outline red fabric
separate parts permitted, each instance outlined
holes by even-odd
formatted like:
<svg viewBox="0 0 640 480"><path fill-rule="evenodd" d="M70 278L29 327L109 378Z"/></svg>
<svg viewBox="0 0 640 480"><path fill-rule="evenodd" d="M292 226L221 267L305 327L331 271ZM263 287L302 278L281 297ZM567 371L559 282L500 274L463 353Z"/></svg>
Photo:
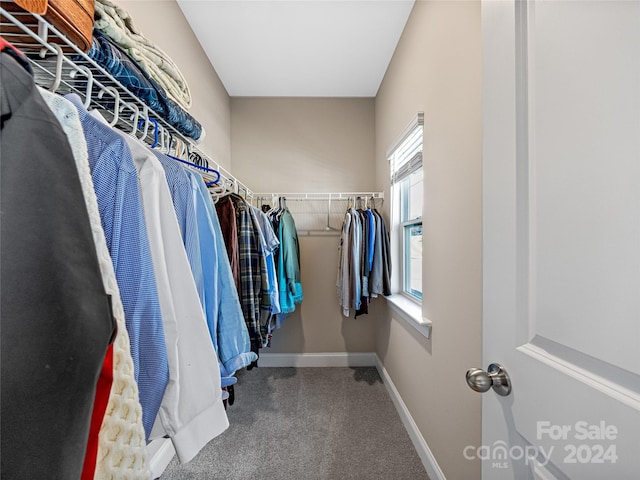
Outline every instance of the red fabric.
<svg viewBox="0 0 640 480"><path fill-rule="evenodd" d="M9 42L7 40L0 36L0 53L5 51L11 54L15 59L19 61L22 66L31 74L33 73L29 62L22 52L15 47Z"/></svg>
<svg viewBox="0 0 640 480"><path fill-rule="evenodd" d="M93 480L97 461L98 443L98 437L106 410L113 380L113 344L110 344L107 350L99 379L98 379L89 435L82 474L81 480Z"/></svg>
<svg viewBox="0 0 640 480"><path fill-rule="evenodd" d="M4 39L4 38L0 36L0 52L5 50L6 48L10 49L17 54L22 58L24 58L23 54L15 47L9 42Z"/></svg>

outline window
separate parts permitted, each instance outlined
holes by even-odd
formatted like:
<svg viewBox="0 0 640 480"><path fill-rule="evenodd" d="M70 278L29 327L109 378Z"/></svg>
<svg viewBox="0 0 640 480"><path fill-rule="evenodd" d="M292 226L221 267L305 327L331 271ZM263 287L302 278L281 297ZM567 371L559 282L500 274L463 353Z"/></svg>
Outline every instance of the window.
<svg viewBox="0 0 640 480"><path fill-rule="evenodd" d="M422 221L423 201L423 163L422 159L423 141L423 114L419 113L400 139L389 151L388 159L390 163L392 195L394 204L393 211L394 218L392 222L393 238L398 242L400 262L399 269L401 291L415 300L422 301L422 263L423 229Z"/></svg>

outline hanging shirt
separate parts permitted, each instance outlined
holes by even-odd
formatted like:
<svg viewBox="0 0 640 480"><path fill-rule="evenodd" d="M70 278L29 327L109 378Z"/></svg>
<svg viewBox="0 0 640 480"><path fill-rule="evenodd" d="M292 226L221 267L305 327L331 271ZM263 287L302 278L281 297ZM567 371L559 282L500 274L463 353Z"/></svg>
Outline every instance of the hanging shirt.
<svg viewBox="0 0 640 480"><path fill-rule="evenodd" d="M374 251L375 247L376 229L376 224L375 217L371 209L367 208L365 212L366 212L368 219L369 224L368 237L368 248L367 252L368 254L367 259L368 267L367 271L369 275L373 265Z"/></svg>
<svg viewBox="0 0 640 480"><path fill-rule="evenodd" d="M232 201L236 217L238 265L239 269L239 288L238 292L243 315L249 334L252 352L257 354L263 343L260 326L260 304L263 274L266 276L266 262L263 273L261 258L261 247L255 223L252 218L250 208L241 197L234 193L220 199L216 206L219 212L230 211L228 204ZM221 214L221 217L230 220L228 215Z"/></svg>
<svg viewBox="0 0 640 480"><path fill-rule="evenodd" d="M107 245L111 255L125 313L126 326L129 334L131 354L134 364L135 377L138 385L145 432L148 437L155 420L169 379L169 371L166 346L156 282L138 184L137 173L129 148L117 132L88 113L76 94L66 96L77 108L87 144L91 171Z"/></svg>
<svg viewBox="0 0 640 480"><path fill-rule="evenodd" d="M262 311L263 317L262 324L265 325L265 315L268 315L280 313L279 293L275 263L275 257L280 243L275 233L271 222L265 213L256 207L251 206L256 216L258 223L263 252L265 256L267 270L268 284L268 290L266 293L269 300L262 305Z"/></svg>
<svg viewBox="0 0 640 480"><path fill-rule="evenodd" d="M300 255L298 239L294 219L289 211L285 209L280 216L279 225L279 238L280 244L278 270L278 277L281 309L283 313L292 313L295 309L295 303L300 303L303 299L303 293L300 275Z"/></svg>
<svg viewBox="0 0 640 480"><path fill-rule="evenodd" d="M172 200L176 217L193 276L197 291L201 301L202 307L206 314L203 267L201 260L201 244L198 229L194 198L194 190L190 177L185 169L175 160L156 150L151 150L162 165Z"/></svg>
<svg viewBox="0 0 640 480"><path fill-rule="evenodd" d="M360 304L359 308L356 309L354 318L359 317L357 315L368 314L368 308L370 296L368 289L369 265L368 261L369 253L369 218L366 211L359 209L357 212L359 216L362 233L361 245L360 266L361 291Z"/></svg>
<svg viewBox="0 0 640 480"><path fill-rule="evenodd" d="M208 190L201 176L194 172L187 170L187 174L190 178L194 194L193 199L196 205L195 209L198 220L198 234L200 239L202 268L204 274L205 302L209 330L221 364L223 376L231 376L238 370L247 366L257 359L256 353L252 352L247 328L243 315L231 270L217 214L215 210Z"/></svg>
<svg viewBox="0 0 640 480"><path fill-rule="evenodd" d="M149 436L150 441L169 435L181 462L188 462L211 440L223 432L229 425L222 399L219 365L207 328L205 315L202 308L178 225L163 167L155 156L137 140L123 133L118 133L128 142L138 172L151 253L156 277L165 332L170 378L158 415Z"/></svg>
<svg viewBox="0 0 640 480"><path fill-rule="evenodd" d="M349 303L350 293L350 288L351 284L349 280L349 241L352 215L347 211L344 218L342 226L339 248L339 258L338 275L336 284L339 301L343 316L349 317L350 301Z"/></svg>
<svg viewBox="0 0 640 480"><path fill-rule="evenodd" d="M350 208L351 224L349 240L349 280L351 284L349 294L349 307L356 310L360 308L361 304L362 282L361 271L362 232L362 225L359 214L354 208Z"/></svg>
<svg viewBox="0 0 640 480"><path fill-rule="evenodd" d="M112 298L113 316L118 327L111 354L105 361L100 379L109 375L111 379L106 386L106 397L104 417L95 418L90 436L96 435L95 443L88 444L82 478L128 478L138 480L148 480L151 474L148 468L147 452L138 387L134 377L134 369L124 311L112 261L107 246L89 166L87 147L78 112L72 103L58 95L39 88L40 93L58 119L66 134L74 156L92 229L93 236L105 290ZM97 393L96 402L103 396ZM94 418L96 410L97 402L94 406Z"/></svg>
<svg viewBox="0 0 640 480"><path fill-rule="evenodd" d="M200 176L183 167L179 162L157 151L153 150L164 169L189 261L207 320L208 329L219 361L222 376L229 376L258 358L251 352L248 334L240 306L217 216L207 188Z"/></svg>
<svg viewBox="0 0 640 480"><path fill-rule="evenodd" d="M386 227L386 222L375 208L372 212L375 217L376 222L376 234L373 264L369 283L371 296L376 297L380 294L387 296L391 295L391 287L390 283L391 269L391 258L389 240L389 236Z"/></svg>
<svg viewBox="0 0 640 480"><path fill-rule="evenodd" d="M216 211L218 215L223 237L227 252L237 292L241 295L240 277L239 268L238 237L238 228L236 218L236 213L234 205L229 195L219 199L215 206Z"/></svg>

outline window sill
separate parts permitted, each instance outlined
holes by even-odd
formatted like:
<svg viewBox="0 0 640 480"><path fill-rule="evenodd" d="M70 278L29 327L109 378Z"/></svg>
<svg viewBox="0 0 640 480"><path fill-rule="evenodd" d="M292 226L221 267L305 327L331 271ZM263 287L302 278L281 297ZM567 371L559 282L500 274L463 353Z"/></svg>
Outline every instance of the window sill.
<svg viewBox="0 0 640 480"><path fill-rule="evenodd" d="M431 334L432 323L429 319L422 317L422 306L401 294L394 294L386 298L388 304L394 312L398 314L400 318L428 339L430 338Z"/></svg>

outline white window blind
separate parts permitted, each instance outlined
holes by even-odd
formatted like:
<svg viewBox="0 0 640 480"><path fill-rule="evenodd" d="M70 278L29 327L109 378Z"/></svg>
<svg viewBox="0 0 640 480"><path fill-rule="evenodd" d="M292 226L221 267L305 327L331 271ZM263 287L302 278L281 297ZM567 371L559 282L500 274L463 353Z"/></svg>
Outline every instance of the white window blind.
<svg viewBox="0 0 640 480"><path fill-rule="evenodd" d="M423 128L423 113L420 112L406 130L401 137L390 149L388 155L388 159L391 163L391 183L392 185L402 180L422 168Z"/></svg>

